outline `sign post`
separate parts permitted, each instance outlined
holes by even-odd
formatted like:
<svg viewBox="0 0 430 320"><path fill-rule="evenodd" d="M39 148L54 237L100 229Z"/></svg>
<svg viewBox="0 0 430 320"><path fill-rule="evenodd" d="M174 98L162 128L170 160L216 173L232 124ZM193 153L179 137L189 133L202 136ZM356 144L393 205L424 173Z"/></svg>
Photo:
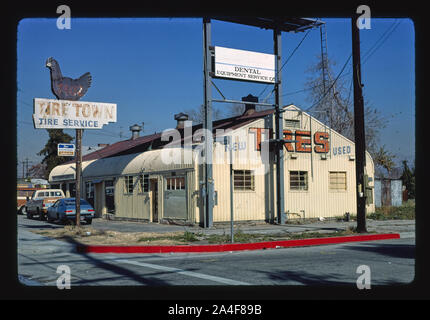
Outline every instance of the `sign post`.
<svg viewBox="0 0 430 320"><path fill-rule="evenodd" d="M82 157L81 148L82 150L82 136L83 130L81 129L76 129L76 142L77 146L76 155L76 193L75 197L76 205L75 209L76 217L76 226L80 228L80 210L81 188Z"/></svg>

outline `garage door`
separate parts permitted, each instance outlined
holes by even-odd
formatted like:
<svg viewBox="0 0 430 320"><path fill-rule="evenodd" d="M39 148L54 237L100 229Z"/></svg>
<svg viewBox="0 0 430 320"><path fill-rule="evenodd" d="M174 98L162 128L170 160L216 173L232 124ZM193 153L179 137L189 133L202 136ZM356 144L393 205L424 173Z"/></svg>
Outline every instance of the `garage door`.
<svg viewBox="0 0 430 320"><path fill-rule="evenodd" d="M165 177L164 203L164 218L181 219L187 220L186 181L186 176L176 176L172 177Z"/></svg>

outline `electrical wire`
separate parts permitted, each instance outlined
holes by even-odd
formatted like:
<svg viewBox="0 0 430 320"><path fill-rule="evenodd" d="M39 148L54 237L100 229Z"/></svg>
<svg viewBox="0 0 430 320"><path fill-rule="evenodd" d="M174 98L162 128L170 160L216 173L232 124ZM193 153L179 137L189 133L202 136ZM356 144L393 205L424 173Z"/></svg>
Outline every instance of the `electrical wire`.
<svg viewBox="0 0 430 320"><path fill-rule="evenodd" d="M335 84L343 72L352 56L352 53L351 53L338 75L330 86L319 100L307 109L304 111L308 111L321 102L329 92Z"/></svg>
<svg viewBox="0 0 430 320"><path fill-rule="evenodd" d="M307 32L303 37L299 43L292 52L286 60L278 71L278 75L282 70L284 66L285 66L295 53L301 45L308 35L312 29L311 29L307 31ZM264 93L268 86L267 84L266 86L258 96L259 97Z"/></svg>

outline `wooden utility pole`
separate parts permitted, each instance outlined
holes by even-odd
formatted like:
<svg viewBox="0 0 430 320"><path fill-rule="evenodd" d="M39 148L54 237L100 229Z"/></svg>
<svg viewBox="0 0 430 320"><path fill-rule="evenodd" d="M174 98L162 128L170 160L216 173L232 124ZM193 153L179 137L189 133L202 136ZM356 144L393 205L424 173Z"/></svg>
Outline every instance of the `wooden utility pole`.
<svg viewBox="0 0 430 320"><path fill-rule="evenodd" d="M357 210L357 232L361 233L366 232L366 195L364 181L364 168L366 164L365 153L365 137L364 114L364 105L362 93L361 71L360 52L360 43L359 30L357 26L357 20L359 15L356 15L351 18L352 38L353 75L354 101L354 124L355 146L356 170L356 188Z"/></svg>
<svg viewBox="0 0 430 320"><path fill-rule="evenodd" d="M76 188L75 203L76 225L78 227L80 227L80 211L81 185L82 153L82 133L83 129L76 129L76 185L75 190Z"/></svg>

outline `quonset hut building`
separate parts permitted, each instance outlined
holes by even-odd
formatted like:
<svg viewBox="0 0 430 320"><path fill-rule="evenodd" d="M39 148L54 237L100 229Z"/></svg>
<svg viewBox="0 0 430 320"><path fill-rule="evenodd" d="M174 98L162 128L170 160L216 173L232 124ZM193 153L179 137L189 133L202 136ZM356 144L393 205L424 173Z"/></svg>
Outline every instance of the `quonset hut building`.
<svg viewBox="0 0 430 320"><path fill-rule="evenodd" d="M186 126L187 115L181 114L175 116L177 129L139 137L140 126L129 127L133 132L131 139L118 142L84 156L82 160L82 194L95 208L96 216L117 219L159 222L173 220L193 224L201 224L204 220L201 182L203 182L202 147L201 139L202 125ZM284 138L292 141L284 144L285 192L285 212L288 218L311 218L344 216L346 212L356 215L355 158L354 143L293 105L284 106ZM246 105L246 111L241 115L213 122L213 174L215 190L214 222L230 221L230 153L233 159L233 204L235 221L259 220L274 221L276 212L274 197L276 193L276 162L267 139L274 137L274 110L256 111L254 105ZM75 172L75 163L71 161L56 167L50 172L49 181L53 187L61 188L67 196L74 196ZM367 151L365 172L368 183L366 190L367 212L374 212L374 165L370 155ZM224 136L232 136L230 141L224 140ZM170 142L176 134L177 142ZM193 139L186 138L192 134Z"/></svg>

